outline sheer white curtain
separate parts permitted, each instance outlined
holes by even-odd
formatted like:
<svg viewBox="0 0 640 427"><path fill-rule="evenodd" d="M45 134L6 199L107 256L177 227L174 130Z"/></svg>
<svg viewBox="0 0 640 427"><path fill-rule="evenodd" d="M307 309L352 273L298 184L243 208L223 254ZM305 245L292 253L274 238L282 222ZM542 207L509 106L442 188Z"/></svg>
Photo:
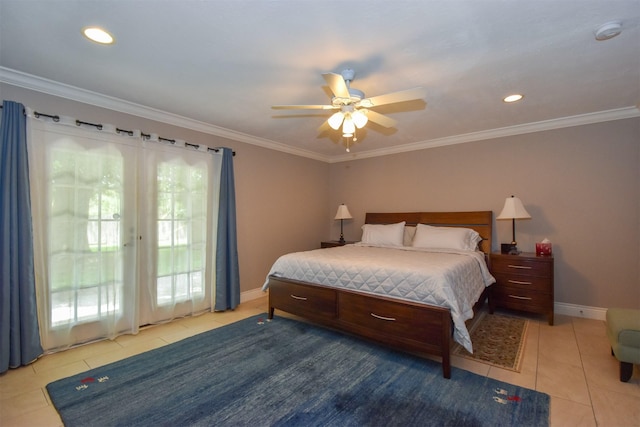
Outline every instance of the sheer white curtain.
<svg viewBox="0 0 640 427"><path fill-rule="evenodd" d="M143 217L139 255L143 263L140 276L141 285L140 306L140 324L156 323L203 311L212 307L212 286L206 284L215 283L215 237L212 233L217 222L217 204L219 187L220 155L148 142L143 142L144 152L143 178L140 186L144 197Z"/></svg>
<svg viewBox="0 0 640 427"><path fill-rule="evenodd" d="M61 349L81 343L137 332L139 325L164 321L210 309L215 270L214 263L219 163L218 154L141 139L137 131L133 137L116 133L114 126L103 126L103 130L76 126L75 120L63 117L59 123L36 119L30 116L28 133L37 295L43 347L47 350Z"/></svg>

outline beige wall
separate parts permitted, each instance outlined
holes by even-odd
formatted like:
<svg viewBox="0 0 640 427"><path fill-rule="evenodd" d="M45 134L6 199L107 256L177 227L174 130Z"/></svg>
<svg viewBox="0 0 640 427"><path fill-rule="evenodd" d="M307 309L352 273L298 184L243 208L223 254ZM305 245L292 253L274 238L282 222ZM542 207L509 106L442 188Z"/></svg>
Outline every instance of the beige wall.
<svg viewBox="0 0 640 427"><path fill-rule="evenodd" d="M318 248L321 242L329 232L326 218L330 215L329 201L328 164L271 150L252 147L245 144L239 148L235 162L237 207L238 241L241 273L241 287L243 291L262 286L273 263L278 257L285 253Z"/></svg>
<svg viewBox="0 0 640 427"><path fill-rule="evenodd" d="M345 202L355 219L345 223L345 239L359 240L361 233L360 228L366 211L405 211L492 210L495 218L502 209L505 198L513 194L521 198L532 219L516 221L516 236L521 250L534 251L534 243L546 237L552 241L555 258L555 302L594 307L627 307L640 308L640 119L636 118L430 149L382 157L332 164L330 170L332 206ZM496 221L493 249L499 249L499 242L511 242L511 221ZM336 234L336 225L332 224L332 234Z"/></svg>
<svg viewBox="0 0 640 427"><path fill-rule="evenodd" d="M640 119L631 119L436 148L375 158L328 164L71 101L7 85L0 85L0 98L17 101L46 113L72 116L88 121L110 123L126 129L139 129L210 146L228 146L236 151L235 168L241 286L242 292L259 288L274 260L283 253L318 247L320 240L339 238L339 222L332 220L339 203L346 203L355 219L345 222L345 238L358 240L366 211L459 210L491 210L498 214L507 196L514 194L522 199L533 219L517 221L516 231L520 249L532 251L535 242L547 237L553 242L556 262L556 302L594 307L640 307ZM494 246L511 240L510 221L496 221Z"/></svg>
<svg viewBox="0 0 640 427"><path fill-rule="evenodd" d="M146 133L158 133L161 137L183 139L192 143L200 143L212 147L224 146L232 148L237 153L234 159L241 288L242 292L261 287L272 264L278 256L288 252L316 248L329 232L327 219L330 215L329 199L328 164L218 137L60 98L0 83L0 99L19 102L40 112L53 115L68 115L84 121L95 123L109 123L124 129L139 129Z"/></svg>

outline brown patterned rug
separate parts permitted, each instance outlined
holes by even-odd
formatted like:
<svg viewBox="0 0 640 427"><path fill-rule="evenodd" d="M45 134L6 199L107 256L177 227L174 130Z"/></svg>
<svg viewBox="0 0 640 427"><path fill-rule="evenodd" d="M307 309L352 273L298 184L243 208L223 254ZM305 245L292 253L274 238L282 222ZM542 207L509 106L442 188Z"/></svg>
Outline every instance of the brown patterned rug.
<svg viewBox="0 0 640 427"><path fill-rule="evenodd" d="M504 315L481 312L473 322L469 330L475 353L471 354L457 343L454 348L452 354L513 371L520 372L522 357L524 353L525 338L528 325L528 320Z"/></svg>

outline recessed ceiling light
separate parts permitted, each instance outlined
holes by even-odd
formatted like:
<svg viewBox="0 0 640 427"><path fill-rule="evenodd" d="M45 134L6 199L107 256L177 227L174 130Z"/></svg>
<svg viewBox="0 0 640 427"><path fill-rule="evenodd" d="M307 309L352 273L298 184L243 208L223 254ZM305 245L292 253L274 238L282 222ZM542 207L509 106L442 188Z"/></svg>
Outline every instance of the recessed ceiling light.
<svg viewBox="0 0 640 427"><path fill-rule="evenodd" d="M114 37L106 31L98 27L87 27L82 30L83 35L89 39L97 43L104 44L110 44L114 43Z"/></svg>
<svg viewBox="0 0 640 427"><path fill-rule="evenodd" d="M503 101L507 103L512 103L518 101L520 101L524 96L520 94L512 94L503 98Z"/></svg>

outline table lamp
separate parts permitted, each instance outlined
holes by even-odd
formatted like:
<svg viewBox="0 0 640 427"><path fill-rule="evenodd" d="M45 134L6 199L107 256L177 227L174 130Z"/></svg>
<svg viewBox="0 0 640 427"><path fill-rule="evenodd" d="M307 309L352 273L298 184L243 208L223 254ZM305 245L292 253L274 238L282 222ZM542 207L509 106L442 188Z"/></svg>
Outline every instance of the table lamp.
<svg viewBox="0 0 640 427"><path fill-rule="evenodd" d="M496 219L498 220L507 219L512 219L512 241L508 253L516 255L520 253L517 248L517 244L515 234L515 219L530 219L531 217L524 207L520 199L513 196L506 198L504 206L502 211Z"/></svg>
<svg viewBox="0 0 640 427"><path fill-rule="evenodd" d="M341 230L339 242L341 244L345 244L345 242L343 234L343 220L346 219L352 219L352 217L346 205L345 204L341 204L338 208L336 215L334 219L336 220L340 220L341 228Z"/></svg>

